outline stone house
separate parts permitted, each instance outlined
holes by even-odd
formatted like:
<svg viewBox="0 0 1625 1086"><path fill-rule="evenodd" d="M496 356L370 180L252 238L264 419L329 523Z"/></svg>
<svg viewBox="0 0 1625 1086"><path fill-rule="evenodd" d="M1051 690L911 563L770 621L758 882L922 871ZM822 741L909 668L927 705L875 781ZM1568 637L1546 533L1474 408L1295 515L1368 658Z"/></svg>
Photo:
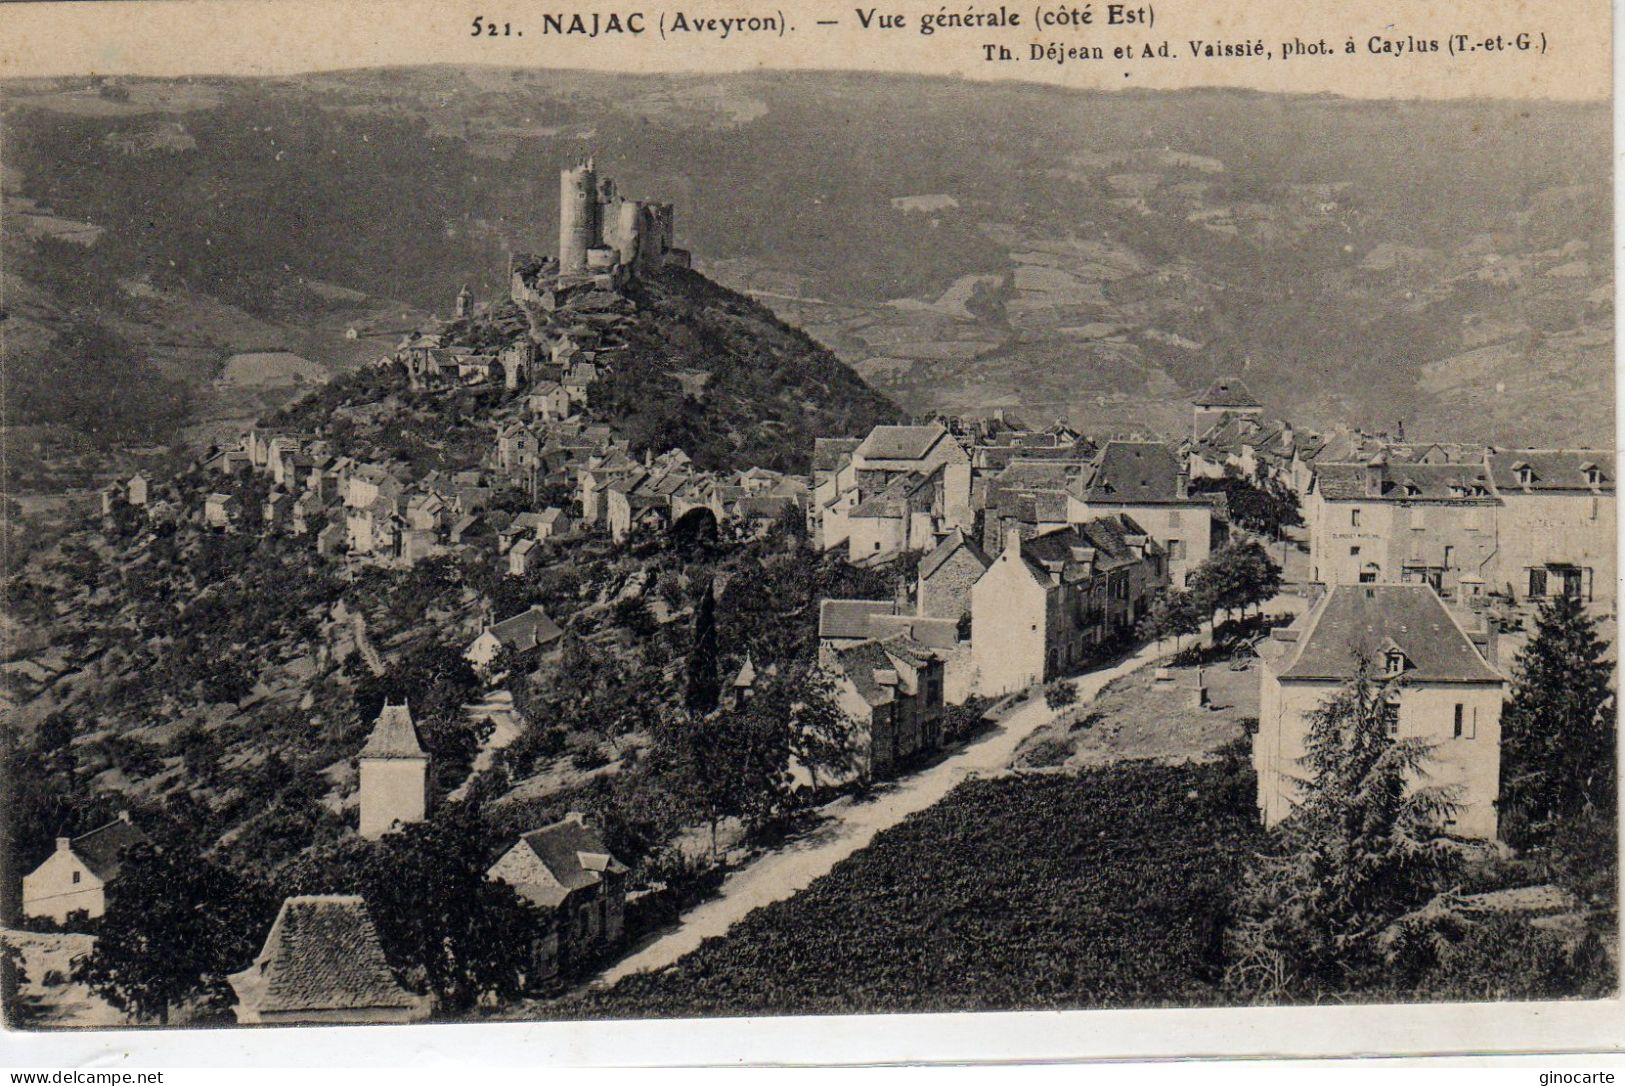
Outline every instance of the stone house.
<svg viewBox="0 0 1625 1086"><path fill-rule="evenodd" d="M526 403L533 416L544 421L559 421L569 417L573 409L570 395L558 381L542 381L534 386L527 397Z"/></svg>
<svg viewBox="0 0 1625 1086"><path fill-rule="evenodd" d="M363 899L358 895L310 895L285 898L259 954L247 968L226 978L237 998L233 1010L239 1025L350 1024L410 1023L429 1017L431 999L409 992L390 971L377 932Z"/></svg>
<svg viewBox="0 0 1625 1086"><path fill-rule="evenodd" d="M856 504L856 478L851 456L863 440L856 438L815 438L812 459L812 485L809 513L809 537L817 549L827 551L846 542L848 534L845 519L847 511Z"/></svg>
<svg viewBox="0 0 1625 1086"><path fill-rule="evenodd" d="M970 460L965 450L943 426L933 423L925 426L876 426L852 452L852 469L856 485L866 496L881 493L898 476L933 477L941 468L940 495L941 531L956 527L968 530L972 527L974 516L970 498L971 480Z"/></svg>
<svg viewBox="0 0 1625 1086"><path fill-rule="evenodd" d="M235 496L217 492L207 495L204 505L204 523L207 527L224 530L232 527L241 515L241 503Z"/></svg>
<svg viewBox="0 0 1625 1086"><path fill-rule="evenodd" d="M570 518L558 507L549 507L539 513L535 530L536 538L543 543L569 533L571 526Z"/></svg>
<svg viewBox="0 0 1625 1086"><path fill-rule="evenodd" d="M1391 582L1427 583L1447 599L1481 596L1492 582L1503 505L1493 493L1483 464L1391 463L1386 452L1379 452L1364 464L1323 464L1317 468L1303 510L1310 546L1311 581L1328 585Z"/></svg>
<svg viewBox="0 0 1625 1086"><path fill-rule="evenodd" d="M1163 442L1108 441L1089 471L1077 477L1068 490L1068 522L1075 525L1103 516L1127 515L1152 537L1165 555L1172 585L1184 588L1188 575L1208 557L1214 541L1213 506L1205 497L1188 493L1188 477L1173 450Z"/></svg>
<svg viewBox="0 0 1625 1086"><path fill-rule="evenodd" d="M1507 591L1520 603L1533 603L1558 594L1571 595L1610 611L1616 606L1617 534L1614 451L1610 450L1556 450L1512 449L1490 451L1485 462L1490 489L1499 499L1497 547L1488 577L1492 590Z"/></svg>
<svg viewBox="0 0 1625 1086"><path fill-rule="evenodd" d="M937 527L944 524L944 474L940 467L929 476L906 474L892 477L881 491L866 496L861 483L857 494L862 499L845 514L848 536L848 561L853 563L880 562L906 551L930 550L938 542Z"/></svg>
<svg viewBox="0 0 1625 1086"><path fill-rule="evenodd" d="M518 577L526 576L539 565L542 549L533 538L521 538L507 553L508 575Z"/></svg>
<svg viewBox="0 0 1625 1086"><path fill-rule="evenodd" d="M1493 634L1463 627L1429 584L1334 584L1310 610L1260 644L1260 724L1252 746L1260 816L1270 826L1289 816L1297 797L1311 714L1354 675L1359 657L1366 657L1379 680L1394 679L1387 695L1389 735L1398 738L1418 738L1433 744L1426 765L1426 784L1452 790L1457 807L1443 827L1457 836L1494 840L1498 826L1500 716L1507 681L1496 668Z"/></svg>
<svg viewBox="0 0 1625 1086"><path fill-rule="evenodd" d="M940 747L944 704L944 663L902 635L880 640L868 640L843 648L829 648L821 653L821 662L834 679L836 704L855 725L860 771L873 780L891 775L902 761L920 752Z"/></svg>
<svg viewBox="0 0 1625 1086"><path fill-rule="evenodd" d="M1216 380L1201 394L1193 399L1193 421L1192 438L1199 439L1225 414L1244 416L1257 416L1262 414L1263 406L1250 392L1240 377L1224 377Z"/></svg>
<svg viewBox="0 0 1625 1086"><path fill-rule="evenodd" d="M54 853L22 879L22 911L25 916L45 918L62 923L73 913L83 911L91 920L102 916L106 908L105 890L118 876L123 855L131 846L148 841L146 835L130 821L128 812L121 811L113 821L77 837L57 837Z"/></svg>
<svg viewBox="0 0 1625 1086"><path fill-rule="evenodd" d="M1164 551L1131 519L1119 514L1028 539L1012 529L1004 547L972 589L972 643L979 693L987 697L1008 694L1076 671L1110 638L1128 635L1168 580Z"/></svg>
<svg viewBox="0 0 1625 1086"><path fill-rule="evenodd" d="M482 672L489 668L503 650L508 649L526 657L545 649L563 637L563 631L546 613L540 605L534 605L528 610L487 627L473 640L465 651L464 656L476 669Z"/></svg>
<svg viewBox="0 0 1625 1086"><path fill-rule="evenodd" d="M539 976L553 975L561 966L589 959L601 948L616 945L623 939L627 867L610 853L600 835L575 811L562 820L524 835L487 870L488 877L510 884L521 897L556 917L550 946L547 941L532 949L533 967Z"/></svg>
<svg viewBox="0 0 1625 1086"><path fill-rule="evenodd" d="M917 571L916 602L918 613L923 616L957 621L971 611L971 589L986 571L992 561L983 550L957 528L951 531L934 550L921 561Z"/></svg>

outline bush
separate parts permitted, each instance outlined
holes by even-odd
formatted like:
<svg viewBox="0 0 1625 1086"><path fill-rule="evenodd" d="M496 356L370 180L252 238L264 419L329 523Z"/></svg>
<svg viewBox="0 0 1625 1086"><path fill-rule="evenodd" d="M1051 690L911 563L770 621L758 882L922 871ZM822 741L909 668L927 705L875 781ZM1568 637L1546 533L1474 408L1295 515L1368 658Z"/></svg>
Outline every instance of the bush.
<svg viewBox="0 0 1625 1086"><path fill-rule="evenodd" d="M1056 767L1065 764L1072 755L1072 747L1067 741L1051 736L1036 740L1021 756L1022 764L1029 767L1038 768Z"/></svg>
<svg viewBox="0 0 1625 1086"><path fill-rule="evenodd" d="M1068 681L1060 681L1049 684L1045 690L1045 704L1054 712L1077 703L1078 697L1078 691L1075 683Z"/></svg>

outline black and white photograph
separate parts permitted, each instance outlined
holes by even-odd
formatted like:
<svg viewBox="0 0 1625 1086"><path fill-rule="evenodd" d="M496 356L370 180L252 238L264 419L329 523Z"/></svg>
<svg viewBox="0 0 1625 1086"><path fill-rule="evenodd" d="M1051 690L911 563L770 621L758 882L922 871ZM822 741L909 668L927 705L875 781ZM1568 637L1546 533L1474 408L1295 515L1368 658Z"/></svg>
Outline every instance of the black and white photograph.
<svg viewBox="0 0 1625 1086"><path fill-rule="evenodd" d="M241 68L88 61L69 72L0 61L0 502L0 981L11 1032L1464 1004L1585 1004L1619 996L1614 140L1605 5L1568 4L1574 26L1458 11L1459 35L1371 17L1325 36L1221 40L1193 6L1080 26L1003 8L684 9L522 6L445 13L447 56ZM891 70L874 50L850 67L546 64L517 50L753 44L829 33L885 42L951 54L953 71ZM1579 27L1603 35L1600 71L1561 71ZM1315 82L1358 67L1363 93Z"/></svg>

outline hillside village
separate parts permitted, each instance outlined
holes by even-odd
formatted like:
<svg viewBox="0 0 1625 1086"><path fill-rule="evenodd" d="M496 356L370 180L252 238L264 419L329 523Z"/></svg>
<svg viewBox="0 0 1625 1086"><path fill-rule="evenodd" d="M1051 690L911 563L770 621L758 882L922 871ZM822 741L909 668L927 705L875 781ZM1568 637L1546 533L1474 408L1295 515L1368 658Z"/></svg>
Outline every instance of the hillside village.
<svg viewBox="0 0 1625 1086"><path fill-rule="evenodd" d="M941 762L1040 699L1062 714L1079 680L1159 645L1193 635L1242 658L1259 704L1249 749L1258 821L1273 827L1299 802L1299 768L1325 691L1371 665L1396 680L1389 734L1438 743L1437 778L1459 794L1444 833L1490 850L1501 836L1501 720L1515 658L1550 600L1575 600L1612 636L1615 613L1615 458L1612 450L1505 448L1352 430L1318 433L1275 417L1235 375L1193 391L1188 430L1090 433L1008 412L904 419L874 398L852 409L834 369L795 389L815 422L852 422L787 448L806 420L747 431L737 422L749 404L798 409L739 376L754 341L793 365L791 333L691 271L672 205L626 199L588 160L562 171L558 253L512 255L506 296L480 300L465 286L438 320L170 476L142 472L102 489L97 514L6 585L16 648L5 664L9 778L17 783L5 903L10 927L110 936L122 883L169 871L174 902L206 883L223 919L191 984L132 994L92 952L70 982L31 977L33 1014L95 990L131 1021L406 1022L566 997L825 809ZM401 870L420 871L481 937L489 962L416 960ZM1199 666L1194 704L1211 700Z"/></svg>

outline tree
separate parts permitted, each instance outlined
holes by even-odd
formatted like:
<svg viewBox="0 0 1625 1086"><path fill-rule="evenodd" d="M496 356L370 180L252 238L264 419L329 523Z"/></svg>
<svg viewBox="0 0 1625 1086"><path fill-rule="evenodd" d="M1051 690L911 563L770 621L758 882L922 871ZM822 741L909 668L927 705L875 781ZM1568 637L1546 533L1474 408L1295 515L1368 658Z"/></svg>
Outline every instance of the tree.
<svg viewBox="0 0 1625 1086"><path fill-rule="evenodd" d="M1158 642L1171 636L1175 641L1175 652L1179 651L1181 637L1199 632L1205 616L1194 594L1186 590L1170 588L1157 596L1141 624L1140 637Z"/></svg>
<svg viewBox="0 0 1625 1086"><path fill-rule="evenodd" d="M107 907L94 948L76 969L75 975L114 1006L141 1019L166 1024L175 1005L196 997L213 1006L226 1006L231 996L224 976L244 968L258 950L257 941L268 927L270 908L267 891L207 859L139 843L123 855L118 879L108 886Z"/></svg>
<svg viewBox="0 0 1625 1086"><path fill-rule="evenodd" d="M402 827L373 843L353 843L309 864L294 877L300 893L361 892L389 962L411 984L429 989L441 1013L464 1011L487 999L515 999L525 988L530 957L526 951L547 926L550 919L507 884L486 877L492 858L486 843L498 836L479 811L466 803L448 804L430 820Z"/></svg>
<svg viewBox="0 0 1625 1086"><path fill-rule="evenodd" d="M1256 859L1246 873L1237 901L1238 920L1230 930L1225 986L1241 995L1267 1002L1344 990L1392 966L1403 946L1413 946L1432 918L1448 918L1448 910L1426 908L1455 865L1456 853L1437 828L1453 807L1442 790L1414 784L1423 777L1431 746L1422 740L1391 738L1387 731L1398 680L1379 681L1363 657L1350 680L1311 713L1298 806L1272 831L1272 849Z"/></svg>
<svg viewBox="0 0 1625 1086"><path fill-rule="evenodd" d="M757 718L759 728L770 729L776 725L785 729L788 752L807 772L815 787L821 773L832 780L842 780L856 767L857 753L855 728L852 720L837 703L832 678L816 664L794 665L783 677L760 684L758 691L746 706L746 713Z"/></svg>
<svg viewBox="0 0 1625 1086"><path fill-rule="evenodd" d="M786 782L789 749L788 734L782 722L760 712L724 712L705 717L690 715L674 720L662 731L655 757L690 811L710 828L713 861L719 858L718 831L721 821L734 816L758 825L779 808Z"/></svg>
<svg viewBox="0 0 1625 1086"><path fill-rule="evenodd" d="M1561 596L1541 605L1534 634L1515 662L1512 691L1502 716L1501 802L1507 839L1518 846L1548 842L1560 823L1594 812L1611 820L1617 805L1615 782L1615 716L1609 711L1611 666L1604 657L1607 649L1579 600Z"/></svg>
<svg viewBox="0 0 1625 1086"><path fill-rule="evenodd" d="M693 645L688 658L684 705L690 712L707 713L716 708L720 694L719 664L715 612L716 606L714 585L708 581L695 616Z"/></svg>
<svg viewBox="0 0 1625 1086"><path fill-rule="evenodd" d="M1228 618L1231 613L1264 603L1280 590L1281 572L1258 541L1246 540L1231 543L1210 554L1190 575L1188 588L1207 615L1222 609Z"/></svg>

